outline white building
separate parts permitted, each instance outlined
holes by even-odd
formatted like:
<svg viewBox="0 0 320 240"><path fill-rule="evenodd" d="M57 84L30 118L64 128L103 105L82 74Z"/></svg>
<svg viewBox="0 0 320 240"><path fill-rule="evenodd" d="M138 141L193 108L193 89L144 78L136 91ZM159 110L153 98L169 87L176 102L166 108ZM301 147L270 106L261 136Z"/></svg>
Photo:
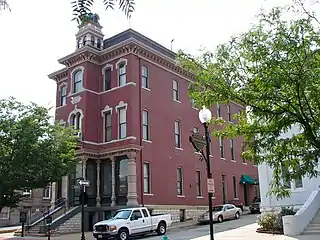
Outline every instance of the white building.
<svg viewBox="0 0 320 240"><path fill-rule="evenodd" d="M306 231L308 225L316 215L320 208L320 177L314 178L305 177L285 184L291 188L291 195L287 198L277 200L275 196L269 196L268 194L273 175L273 170L266 164L264 163L258 166L258 167L261 201L261 212L273 209L279 209L282 207L293 207L300 210L293 216L283 216L284 230L285 235L298 235ZM289 138L301 131L298 126L293 126L291 130L281 136L283 138ZM319 167L318 166L320 172L320 165Z"/></svg>

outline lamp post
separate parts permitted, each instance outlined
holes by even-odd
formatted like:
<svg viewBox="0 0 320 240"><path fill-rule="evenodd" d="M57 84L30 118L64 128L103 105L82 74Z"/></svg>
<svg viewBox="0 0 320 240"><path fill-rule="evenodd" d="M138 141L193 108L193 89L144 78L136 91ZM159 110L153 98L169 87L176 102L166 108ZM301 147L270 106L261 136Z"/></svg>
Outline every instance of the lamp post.
<svg viewBox="0 0 320 240"><path fill-rule="evenodd" d="M81 190L81 195L80 193L81 201L81 240L86 240L84 230L84 206L86 203L87 199L86 192L84 192L84 188L90 186L90 182L88 180L84 180L80 179L78 183L79 183Z"/></svg>
<svg viewBox="0 0 320 240"><path fill-rule="evenodd" d="M214 240L213 223L213 219L212 200L214 189L210 163L210 137L208 127L209 123L212 118L212 112L204 106L202 107L204 108L199 111L199 119L202 124L203 124L205 132L205 136L204 136L199 133L194 133L190 136L189 140L192 144L195 149L202 154L202 156L201 160L204 159L206 163L207 169L207 176L208 192L209 204L208 202L209 208L209 218L210 236L210 240ZM206 147L206 153L204 154L203 150L202 150L205 145Z"/></svg>

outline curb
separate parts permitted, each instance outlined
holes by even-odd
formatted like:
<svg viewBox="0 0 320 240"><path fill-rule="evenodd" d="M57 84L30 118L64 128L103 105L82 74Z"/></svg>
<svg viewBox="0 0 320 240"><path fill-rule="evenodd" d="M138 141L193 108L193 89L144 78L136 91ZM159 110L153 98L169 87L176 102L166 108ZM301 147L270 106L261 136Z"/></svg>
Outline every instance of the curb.
<svg viewBox="0 0 320 240"><path fill-rule="evenodd" d="M0 228L0 234L13 233L21 229L20 227L18 228L11 229L7 229L1 230Z"/></svg>

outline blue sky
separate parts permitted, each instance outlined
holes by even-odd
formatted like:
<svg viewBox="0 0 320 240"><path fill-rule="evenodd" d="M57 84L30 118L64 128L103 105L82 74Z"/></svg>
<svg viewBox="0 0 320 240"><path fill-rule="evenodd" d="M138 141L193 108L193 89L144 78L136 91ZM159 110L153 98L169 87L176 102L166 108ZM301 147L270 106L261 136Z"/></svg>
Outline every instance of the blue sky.
<svg viewBox="0 0 320 240"><path fill-rule="evenodd" d="M55 82L47 78L48 74L63 67L56 60L73 52L76 46L75 35L77 31L77 23L71 21L72 14L69 0L9 0L13 12L1 12L0 17L0 78L1 84L0 97L14 96L22 101L32 101L42 105L54 106L56 90ZM219 44L228 40L231 35L247 30L262 7L267 8L271 6L287 3L291 0L164 0L160 1L150 0L136 0L136 10L132 15L130 27L169 48L171 40L175 39L172 46L174 51L182 49L194 54L202 45L211 51ZM121 11L104 11L101 1L97 0L93 11L100 15L100 20L106 38L125 30L129 27L129 22Z"/></svg>

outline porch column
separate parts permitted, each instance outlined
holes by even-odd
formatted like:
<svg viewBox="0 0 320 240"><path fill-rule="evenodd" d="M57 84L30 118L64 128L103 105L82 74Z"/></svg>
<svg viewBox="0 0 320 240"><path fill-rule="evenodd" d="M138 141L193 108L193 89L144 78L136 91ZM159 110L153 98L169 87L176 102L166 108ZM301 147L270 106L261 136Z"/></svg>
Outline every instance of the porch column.
<svg viewBox="0 0 320 240"><path fill-rule="evenodd" d="M136 153L134 152L130 152L127 154L128 160L128 178L127 176L128 182L128 186L127 201L127 205L130 206L134 206L138 205L137 198L139 196L137 196L136 175Z"/></svg>
<svg viewBox="0 0 320 240"><path fill-rule="evenodd" d="M115 206L116 204L116 191L115 186L116 188L115 179L116 181L115 176L115 157L113 156L111 157L110 157L112 169L111 168L112 174L112 191L111 202L112 200L111 206Z"/></svg>
<svg viewBox="0 0 320 240"><path fill-rule="evenodd" d="M82 178L85 179L86 179L86 170L87 162L88 158L86 157L82 157ZM84 192L86 192L86 188L84 185Z"/></svg>
<svg viewBox="0 0 320 240"><path fill-rule="evenodd" d="M56 182L53 182L51 185L51 209L54 209L55 207L55 203L57 199L56 198Z"/></svg>
<svg viewBox="0 0 320 240"><path fill-rule="evenodd" d="M100 170L101 160L99 159L96 160L97 174L96 179L97 183L96 196L96 206L99 207L101 206L100 201L101 201L100 190Z"/></svg>
<svg viewBox="0 0 320 240"><path fill-rule="evenodd" d="M61 183L62 187L62 198L66 198L64 199L68 200L68 191L69 181L68 176L63 176L62 179L62 185Z"/></svg>

